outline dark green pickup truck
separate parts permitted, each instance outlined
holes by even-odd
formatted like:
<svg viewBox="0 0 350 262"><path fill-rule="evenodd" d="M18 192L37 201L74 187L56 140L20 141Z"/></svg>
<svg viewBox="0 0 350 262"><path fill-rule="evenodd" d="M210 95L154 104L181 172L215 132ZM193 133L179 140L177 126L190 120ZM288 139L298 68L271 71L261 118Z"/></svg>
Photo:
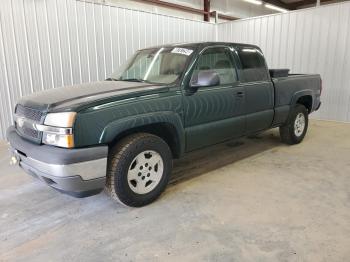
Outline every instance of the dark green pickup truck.
<svg viewBox="0 0 350 262"><path fill-rule="evenodd" d="M186 152L232 139L257 133L275 127L279 127L282 141L292 145L302 141L306 133L308 125L308 114L320 108L321 80L319 75L289 75L287 69L268 70L264 57L259 47L253 45L230 43L207 42L199 43L167 45L140 50L109 78L103 81L53 89L38 93L22 98L16 106L14 114L14 125L9 128L6 134L13 153L12 161L19 164L26 172L40 179L55 189L78 197L96 194L106 188L112 197L129 206L143 206L155 200L166 187L172 168L172 159L180 157Z"/></svg>

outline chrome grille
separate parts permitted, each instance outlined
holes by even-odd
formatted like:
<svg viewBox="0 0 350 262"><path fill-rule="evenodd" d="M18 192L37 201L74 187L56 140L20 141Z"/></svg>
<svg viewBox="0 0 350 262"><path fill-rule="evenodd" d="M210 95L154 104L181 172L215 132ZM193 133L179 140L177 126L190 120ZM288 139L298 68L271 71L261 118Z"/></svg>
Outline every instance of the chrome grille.
<svg viewBox="0 0 350 262"><path fill-rule="evenodd" d="M19 116L22 116L28 119L38 122L40 122L43 114L41 111L22 106L23 105L17 105L15 113Z"/></svg>
<svg viewBox="0 0 350 262"><path fill-rule="evenodd" d="M41 123L44 114L41 111L23 106L18 104L16 107L15 111L15 115L18 117L26 119L34 122L35 123ZM24 125L25 126L21 125L16 119L15 126L15 127L20 135L34 142L39 143L40 143L42 134L43 133L35 129Z"/></svg>
<svg viewBox="0 0 350 262"><path fill-rule="evenodd" d="M38 139L39 137L39 132L36 130L25 127L21 128L20 127L20 131L26 135L30 137L32 137Z"/></svg>

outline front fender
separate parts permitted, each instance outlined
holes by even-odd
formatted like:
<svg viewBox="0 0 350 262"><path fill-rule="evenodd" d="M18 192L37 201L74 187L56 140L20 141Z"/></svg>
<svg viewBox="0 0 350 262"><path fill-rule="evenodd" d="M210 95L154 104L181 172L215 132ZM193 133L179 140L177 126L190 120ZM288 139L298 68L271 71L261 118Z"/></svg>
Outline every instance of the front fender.
<svg viewBox="0 0 350 262"><path fill-rule="evenodd" d="M107 144L113 141L117 136L123 132L134 128L146 126L152 124L170 124L176 131L177 138L180 144L180 152L183 152L185 147L185 133L180 116L174 112L168 111L162 112L154 112L150 113L131 116L124 118L116 120L108 124L103 130L99 139L99 143L103 144Z"/></svg>

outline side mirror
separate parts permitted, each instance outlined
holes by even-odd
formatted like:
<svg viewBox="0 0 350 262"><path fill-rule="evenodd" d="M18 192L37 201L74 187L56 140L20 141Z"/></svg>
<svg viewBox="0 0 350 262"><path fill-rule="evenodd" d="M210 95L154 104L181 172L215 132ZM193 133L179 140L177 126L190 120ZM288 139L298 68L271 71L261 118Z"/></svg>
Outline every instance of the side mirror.
<svg viewBox="0 0 350 262"><path fill-rule="evenodd" d="M190 87L198 88L200 87L204 87L215 86L220 84L220 78L218 74L213 70L201 70L193 74L193 75L190 82Z"/></svg>

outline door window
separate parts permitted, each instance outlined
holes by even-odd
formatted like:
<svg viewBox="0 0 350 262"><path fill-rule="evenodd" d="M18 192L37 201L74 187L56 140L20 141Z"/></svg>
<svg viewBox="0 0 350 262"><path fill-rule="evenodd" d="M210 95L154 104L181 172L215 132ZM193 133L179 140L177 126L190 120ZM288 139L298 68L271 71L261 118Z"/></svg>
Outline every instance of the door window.
<svg viewBox="0 0 350 262"><path fill-rule="evenodd" d="M230 52L227 48L219 47L212 47L214 48L209 48L204 51L199 58L196 66L194 70L193 75L194 75L200 71L204 71L208 70L215 71L219 75L220 81L220 85L230 84L237 81L236 71L231 58Z"/></svg>

